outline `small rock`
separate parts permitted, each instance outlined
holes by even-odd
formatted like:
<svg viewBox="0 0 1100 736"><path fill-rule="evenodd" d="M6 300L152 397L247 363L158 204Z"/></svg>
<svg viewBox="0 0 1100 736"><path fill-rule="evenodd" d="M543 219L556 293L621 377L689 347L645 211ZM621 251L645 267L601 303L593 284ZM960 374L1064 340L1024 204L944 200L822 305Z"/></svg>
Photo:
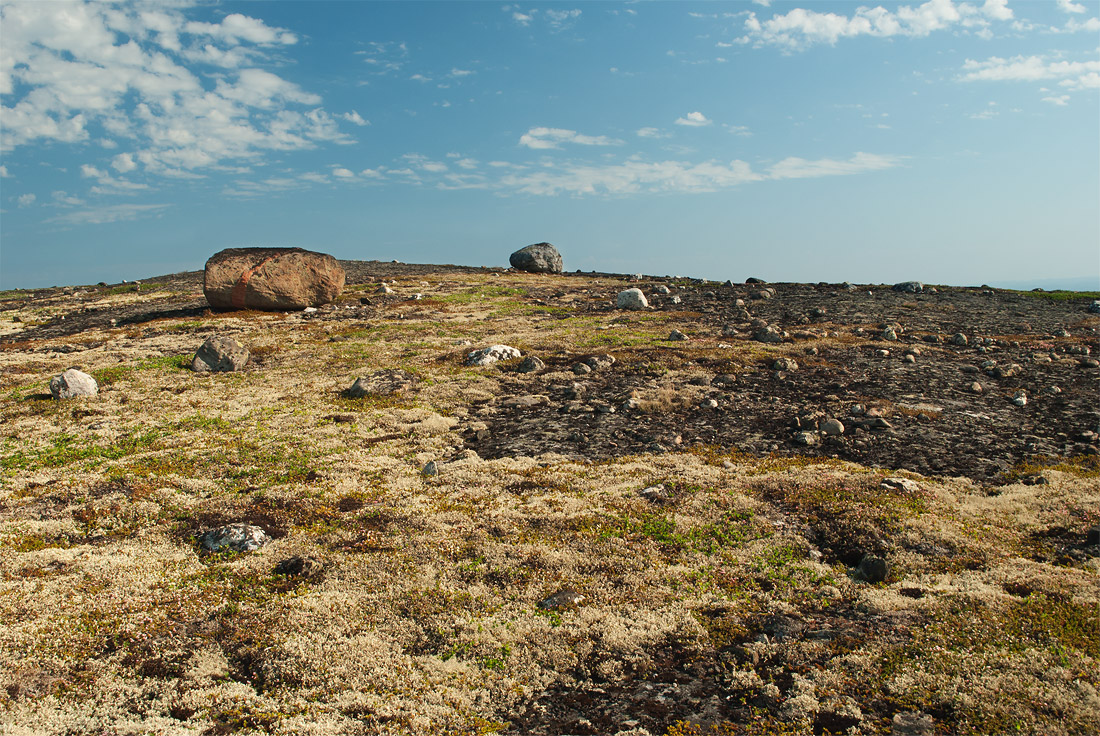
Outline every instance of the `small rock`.
<svg viewBox="0 0 1100 736"><path fill-rule="evenodd" d="M1100 525L1094 526L1088 530L1086 540L1086 545L1095 545L1100 544Z"/></svg>
<svg viewBox="0 0 1100 736"><path fill-rule="evenodd" d="M845 427L843 423L837 419L833 418L827 418L819 422L819 431L828 436L838 436L843 434L845 430Z"/></svg>
<svg viewBox="0 0 1100 736"><path fill-rule="evenodd" d="M426 477L431 477L438 476L439 474L438 466L436 460L431 460L425 464L421 470L421 474Z"/></svg>
<svg viewBox="0 0 1100 736"><path fill-rule="evenodd" d="M519 408L527 408L544 405L549 403L549 398L544 395L528 395L513 397L506 399L501 402L501 407L510 409Z"/></svg>
<svg viewBox="0 0 1100 736"><path fill-rule="evenodd" d="M969 389L972 393L981 394L984 390L982 386L979 382L974 382L970 384Z"/></svg>
<svg viewBox="0 0 1100 736"><path fill-rule="evenodd" d="M582 375L587 374L592 372L592 367L582 362L579 362L572 365L571 369L574 374L578 375Z"/></svg>
<svg viewBox="0 0 1100 736"><path fill-rule="evenodd" d="M478 350L470 352L467 356L466 365L481 366L486 366L499 361L515 359L522 357L521 351L511 346L497 344Z"/></svg>
<svg viewBox="0 0 1100 736"><path fill-rule="evenodd" d="M1025 391L1021 389L1016 392L1015 393L1012 400L1015 405L1019 407L1024 407L1027 403L1027 395Z"/></svg>
<svg viewBox="0 0 1100 736"><path fill-rule="evenodd" d="M892 720L892 731L891 736L934 736L935 732L934 723L932 716L921 712L903 712L895 714Z"/></svg>
<svg viewBox="0 0 1100 736"><path fill-rule="evenodd" d="M898 341L898 336L896 330L892 326L888 326L884 328L881 334L882 339L888 341Z"/></svg>
<svg viewBox="0 0 1100 736"><path fill-rule="evenodd" d="M890 490L899 491L907 493L917 493L923 491L920 484L908 478L900 477L892 477L890 478L885 478L880 482L880 487L885 490Z"/></svg>
<svg viewBox="0 0 1100 736"><path fill-rule="evenodd" d="M950 338L950 343L957 346L966 346L970 343L966 335L962 333L957 333Z"/></svg>
<svg viewBox="0 0 1100 736"><path fill-rule="evenodd" d="M535 356L528 356L521 362L517 368L517 371L523 373L529 373L539 371L545 369L546 365L542 360Z"/></svg>
<svg viewBox="0 0 1100 736"><path fill-rule="evenodd" d="M701 408L708 409L715 409L719 407L718 401L712 398L708 398L703 400L700 405Z"/></svg>
<svg viewBox="0 0 1100 736"><path fill-rule="evenodd" d="M638 492L640 496L648 501L662 505L670 503L674 500L674 493L663 484L648 487L643 489Z"/></svg>
<svg viewBox="0 0 1100 736"><path fill-rule="evenodd" d="M549 610L578 605L585 600L585 596L573 589L565 588L550 596L537 604L540 609Z"/></svg>
<svg viewBox="0 0 1100 736"><path fill-rule="evenodd" d="M816 433L805 431L804 432L800 432L795 435L794 440L795 444L803 446L815 446L819 444L819 439Z"/></svg>
<svg viewBox="0 0 1100 736"><path fill-rule="evenodd" d="M249 351L232 337L215 336L206 340L195 354L191 366L195 372L229 372L241 370L248 363L249 357Z"/></svg>
<svg viewBox="0 0 1100 736"><path fill-rule="evenodd" d="M772 369L778 371L795 371L799 368L798 364L794 359L787 357L780 357L773 362Z"/></svg>
<svg viewBox="0 0 1100 736"><path fill-rule="evenodd" d="M390 396L404 393L414 387L420 380L418 376L402 369L385 369L374 372L368 376L358 377L354 383L344 394L349 398L363 398L367 396Z"/></svg>
<svg viewBox="0 0 1100 736"><path fill-rule="evenodd" d="M682 341L687 339L687 335L680 331L674 329L670 334L668 338L669 341Z"/></svg>
<svg viewBox="0 0 1100 736"><path fill-rule="evenodd" d="M260 527L245 523L238 523L207 530L198 536L198 540L204 549L213 552L228 550L244 552L256 550L271 541L271 537Z"/></svg>
<svg viewBox="0 0 1100 736"><path fill-rule="evenodd" d="M753 340L764 343L779 343L783 341L783 336L781 332L773 326L767 326L755 332Z"/></svg>
<svg viewBox="0 0 1100 736"><path fill-rule="evenodd" d="M666 295L670 293L671 291L667 285L661 284L654 287L653 291L658 294Z"/></svg>
<svg viewBox="0 0 1100 736"><path fill-rule="evenodd" d="M755 291L750 294L750 299L761 300L766 300L774 298L776 295L776 291L769 287Z"/></svg>
<svg viewBox="0 0 1100 736"><path fill-rule="evenodd" d="M1089 306L1087 311L1091 313L1100 314L1100 300L1094 300Z"/></svg>
<svg viewBox="0 0 1100 736"><path fill-rule="evenodd" d="M670 298L670 303L676 305L681 304L682 300L679 295L672 295Z"/></svg>
<svg viewBox="0 0 1100 736"><path fill-rule="evenodd" d="M50 380L50 392L54 399L64 399L94 396L98 395L98 384L93 377L75 368L69 368L61 374Z"/></svg>
<svg viewBox="0 0 1100 736"><path fill-rule="evenodd" d="M924 289L923 283L918 281L906 281L894 285L893 290L897 292L906 293L921 293Z"/></svg>
<svg viewBox="0 0 1100 736"><path fill-rule="evenodd" d="M874 352L876 357L885 358L890 356L890 351L885 349L879 349Z"/></svg>
<svg viewBox="0 0 1100 736"><path fill-rule="evenodd" d="M617 307L621 309L638 310L646 309L649 306L645 296L639 288L632 288L620 292L617 297Z"/></svg>
<svg viewBox="0 0 1100 736"><path fill-rule="evenodd" d="M868 582L873 583L883 582L889 576L889 566L885 559L875 555L869 554L865 554L861 560L857 569L858 573Z"/></svg>
<svg viewBox="0 0 1100 736"><path fill-rule="evenodd" d="M904 363L911 364L916 364L916 357L911 354L905 354L902 359Z"/></svg>
<svg viewBox="0 0 1100 736"><path fill-rule="evenodd" d="M318 559L307 556L295 556L283 560L276 564L273 570L275 574L284 575L290 577L315 577L323 571L323 565Z"/></svg>
<svg viewBox="0 0 1100 736"><path fill-rule="evenodd" d="M616 361L613 356L604 354L589 356L583 359L583 363L594 369L601 369L609 367L615 363Z"/></svg>

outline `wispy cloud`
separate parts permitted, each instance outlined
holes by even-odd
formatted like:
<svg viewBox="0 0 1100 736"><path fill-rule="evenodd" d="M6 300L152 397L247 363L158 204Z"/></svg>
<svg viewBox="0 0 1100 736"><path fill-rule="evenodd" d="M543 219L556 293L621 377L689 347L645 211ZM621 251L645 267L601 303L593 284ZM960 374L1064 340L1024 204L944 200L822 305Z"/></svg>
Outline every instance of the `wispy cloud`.
<svg viewBox="0 0 1100 736"><path fill-rule="evenodd" d="M146 215L158 214L169 207L169 204L118 204L68 212L46 221L72 225L84 225L105 224L114 222L134 220Z"/></svg>
<svg viewBox="0 0 1100 736"><path fill-rule="evenodd" d="M671 134L654 127L644 127L637 130L636 135L643 138L658 139L671 137Z"/></svg>
<svg viewBox="0 0 1100 736"><path fill-rule="evenodd" d="M366 126L371 125L369 121L361 117L359 113L353 110L349 113L343 113L338 116L344 120L352 123L358 126Z"/></svg>
<svg viewBox="0 0 1100 736"><path fill-rule="evenodd" d="M790 50L802 49L817 44L836 44L840 39L864 36L885 38L895 36L923 37L937 31L959 27L977 32L987 28L995 21L1007 21L1013 19L1013 12L1007 5L1007 0L987 0L980 6L965 2L957 3L947 0L930 0L916 7L902 5L893 12L880 6L859 6L851 16L834 13L824 13L799 7L763 20L750 11L744 22L744 35L735 40L739 43L757 46L774 45Z"/></svg>
<svg viewBox="0 0 1100 736"><path fill-rule="evenodd" d="M37 198L35 194L31 193L27 193L17 197L17 203L20 208L25 208L33 205Z"/></svg>
<svg viewBox="0 0 1100 736"><path fill-rule="evenodd" d="M1076 3L1071 0L1057 0L1057 2L1059 9L1066 13L1079 14L1087 12L1087 8L1083 5Z"/></svg>
<svg viewBox="0 0 1100 736"><path fill-rule="evenodd" d="M710 120L702 113L697 111L695 112L690 112L686 115L675 120L675 124L683 126L696 127L710 126L714 122Z"/></svg>
<svg viewBox="0 0 1100 736"><path fill-rule="evenodd" d="M605 136L591 136L580 134L575 131L566 129L542 127L536 127L521 136L518 144L533 149L559 149L563 143L594 146L604 146L621 145L623 141Z"/></svg>

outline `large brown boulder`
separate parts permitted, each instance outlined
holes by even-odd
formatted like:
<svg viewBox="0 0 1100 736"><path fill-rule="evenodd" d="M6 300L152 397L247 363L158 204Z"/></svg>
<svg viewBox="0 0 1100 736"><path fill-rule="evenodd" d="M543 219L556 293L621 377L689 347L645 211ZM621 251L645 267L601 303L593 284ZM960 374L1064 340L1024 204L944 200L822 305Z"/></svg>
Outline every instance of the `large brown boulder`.
<svg viewBox="0 0 1100 736"><path fill-rule="evenodd" d="M345 284L345 272L336 259L329 255L296 248L229 248L215 254L205 263L204 294L211 307L222 310L247 309L278 311L294 310L319 306L333 301L342 291Z"/></svg>

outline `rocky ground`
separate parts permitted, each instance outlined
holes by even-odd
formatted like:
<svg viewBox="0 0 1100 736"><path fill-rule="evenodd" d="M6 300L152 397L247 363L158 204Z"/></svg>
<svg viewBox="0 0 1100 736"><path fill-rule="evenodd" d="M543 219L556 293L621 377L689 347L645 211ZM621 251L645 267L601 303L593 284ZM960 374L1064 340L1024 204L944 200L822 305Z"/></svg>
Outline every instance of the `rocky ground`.
<svg viewBox="0 0 1100 736"><path fill-rule="evenodd" d="M879 285L726 283L603 274L534 275L493 269L345 261L348 287L336 303L306 313L210 312L201 294L201 271L110 285L0 293L0 620L0 721L15 733L536 733L551 734L898 733L1093 733L1100 718L1096 676L1100 622L1096 526L1100 521L1100 315L1088 310L1097 295L936 286L913 294ZM252 351L247 368L226 374L194 374L190 360L204 338L232 336ZM254 523L273 539L254 553L206 553L197 540L202 532L229 523ZM49 379L72 365L97 377L98 397L55 401ZM503 343L539 360L467 366L470 351ZM645 292L648 309L619 309L615 297L630 286Z"/></svg>

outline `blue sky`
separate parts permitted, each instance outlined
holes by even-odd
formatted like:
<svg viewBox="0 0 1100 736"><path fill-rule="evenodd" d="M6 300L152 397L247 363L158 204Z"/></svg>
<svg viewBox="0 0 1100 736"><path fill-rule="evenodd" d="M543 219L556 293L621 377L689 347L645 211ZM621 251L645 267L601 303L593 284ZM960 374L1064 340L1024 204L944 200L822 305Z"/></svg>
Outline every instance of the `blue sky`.
<svg viewBox="0 0 1100 736"><path fill-rule="evenodd" d="M296 245L346 258L504 266L512 250L541 240L557 244L568 269L782 281L836 281L1100 287L1100 2L982 0L865 4L838 2L573 2L559 3L391 2L81 2L1 0L0 5L0 288L120 281L201 268L207 257L223 247Z"/></svg>

